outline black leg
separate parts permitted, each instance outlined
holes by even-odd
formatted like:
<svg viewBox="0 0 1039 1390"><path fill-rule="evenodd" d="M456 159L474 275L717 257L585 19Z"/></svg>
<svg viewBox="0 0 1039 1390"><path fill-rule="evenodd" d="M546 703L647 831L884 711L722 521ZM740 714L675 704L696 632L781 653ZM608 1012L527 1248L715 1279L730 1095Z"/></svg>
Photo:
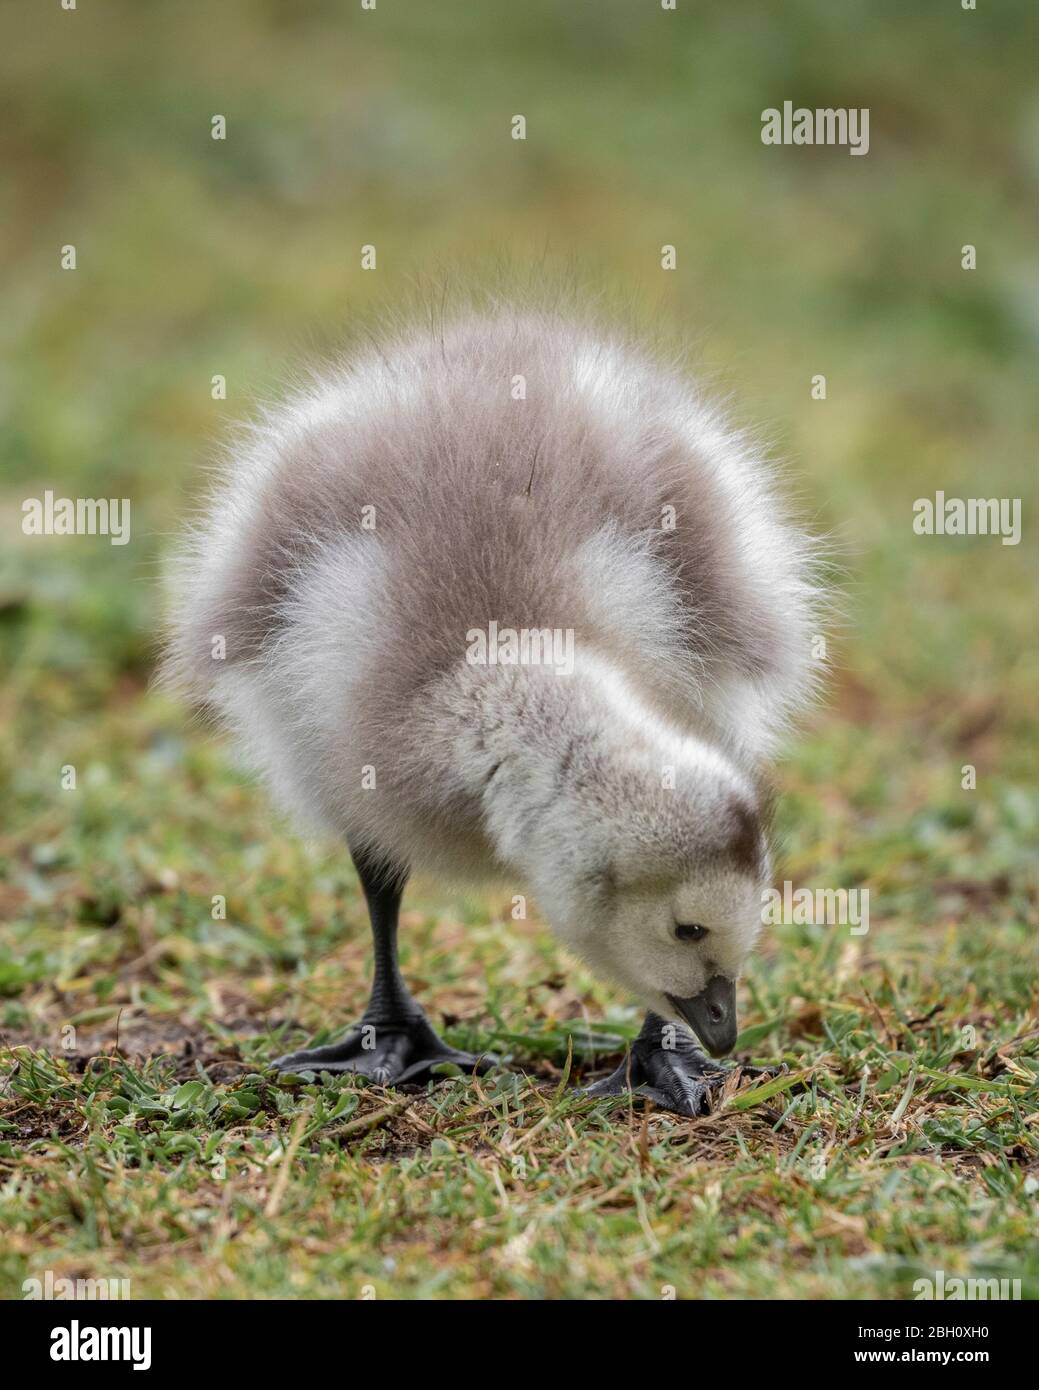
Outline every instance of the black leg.
<svg viewBox="0 0 1039 1390"><path fill-rule="evenodd" d="M653 1013L648 1013L639 1036L632 1043L629 1054L614 1073L584 1090L583 1094L591 1096L620 1096L632 1093L652 1100L661 1108L691 1117L708 1113L710 1106L710 1090L720 1086L730 1071L709 1059L696 1043L691 1033L680 1024L672 1023ZM758 1074L758 1068L743 1068L749 1074Z"/></svg>
<svg viewBox="0 0 1039 1390"><path fill-rule="evenodd" d="M422 1016L422 1010L411 995L399 969L397 939L400 905L408 871L399 872L355 852L353 857L368 908L373 937L374 976L371 994L361 1023L373 1026L393 1026Z"/></svg>
<svg viewBox="0 0 1039 1390"><path fill-rule="evenodd" d="M360 1024L338 1043L289 1054L274 1061L279 1070L361 1074L382 1085L423 1084L434 1077L433 1067L450 1062L468 1072L489 1070L497 1060L490 1055L478 1056L451 1048L440 1039L403 981L397 958L397 933L400 903L407 873L360 853L352 853L369 910L374 942L374 977L370 998Z"/></svg>

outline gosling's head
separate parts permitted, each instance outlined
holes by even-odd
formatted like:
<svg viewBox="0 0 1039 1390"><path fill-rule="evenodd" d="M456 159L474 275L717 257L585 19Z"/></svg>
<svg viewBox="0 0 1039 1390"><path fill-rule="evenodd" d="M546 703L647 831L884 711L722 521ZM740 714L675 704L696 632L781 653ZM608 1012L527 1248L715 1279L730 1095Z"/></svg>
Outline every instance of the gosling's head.
<svg viewBox="0 0 1039 1390"><path fill-rule="evenodd" d="M738 1035L734 988L760 931L762 895L770 874L763 799L754 785L722 752L702 746L690 748L671 776L635 757L612 778L608 802L601 777L573 783L541 840L552 867L538 897L556 932L602 976L626 987L650 1010L689 1026L712 1056L728 1054Z"/></svg>

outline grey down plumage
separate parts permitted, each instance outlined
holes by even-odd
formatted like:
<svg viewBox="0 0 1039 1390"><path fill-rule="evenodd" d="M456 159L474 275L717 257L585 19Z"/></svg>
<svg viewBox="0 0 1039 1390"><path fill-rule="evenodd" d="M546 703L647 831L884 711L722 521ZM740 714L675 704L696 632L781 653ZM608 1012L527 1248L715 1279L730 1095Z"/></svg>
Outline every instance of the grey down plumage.
<svg viewBox="0 0 1039 1390"><path fill-rule="evenodd" d="M759 928L761 887L769 874L761 775L790 721L810 699L819 668L810 651L821 604L814 541L788 512L773 468L694 384L620 337L547 312L472 314L439 331L405 332L330 369L266 414L233 447L211 497L183 543L172 575L168 675L219 714L284 807L379 862L463 879L504 878L530 889L547 920L568 945L658 1013L679 1018L672 1000L695 995L715 975L736 979ZM572 671L547 662L473 664L473 634L507 630L570 633ZM703 923L705 941L676 941L675 922Z"/></svg>

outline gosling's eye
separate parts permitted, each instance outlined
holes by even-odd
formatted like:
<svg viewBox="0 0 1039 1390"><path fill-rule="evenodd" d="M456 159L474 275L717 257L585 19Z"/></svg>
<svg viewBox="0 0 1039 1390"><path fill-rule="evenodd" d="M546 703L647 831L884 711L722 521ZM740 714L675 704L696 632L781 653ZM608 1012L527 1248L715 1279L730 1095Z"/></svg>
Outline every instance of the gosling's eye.
<svg viewBox="0 0 1039 1390"><path fill-rule="evenodd" d="M677 939L685 941L699 941L708 934L708 929L698 924L676 924L675 929L675 934Z"/></svg>

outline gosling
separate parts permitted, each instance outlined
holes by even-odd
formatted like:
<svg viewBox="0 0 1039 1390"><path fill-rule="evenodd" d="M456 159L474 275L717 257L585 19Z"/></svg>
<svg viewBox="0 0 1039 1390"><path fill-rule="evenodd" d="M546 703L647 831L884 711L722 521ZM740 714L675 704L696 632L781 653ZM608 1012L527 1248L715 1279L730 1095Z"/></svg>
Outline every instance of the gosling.
<svg viewBox="0 0 1039 1390"><path fill-rule="evenodd" d="M550 312L473 313L436 332L406 332L332 369L271 410L238 441L201 517L185 536L173 568L167 670L174 683L218 712L280 804L305 823L346 841L365 893L374 939L374 981L365 1015L339 1042L278 1058L280 1069L359 1073L387 1085L425 1083L446 1063L482 1072L495 1060L454 1050L439 1038L399 972L396 937L402 891L413 869L468 883L508 879L526 887L562 943L646 1007L644 1027L618 1071L590 1089L597 1096L636 1091L681 1114L702 1114L722 1071L706 1057L728 1054L738 1034L734 987L756 940L770 867L763 771L792 720L809 701L818 669L812 650L821 594L815 542L782 502L774 467L681 372L621 338Z"/></svg>

